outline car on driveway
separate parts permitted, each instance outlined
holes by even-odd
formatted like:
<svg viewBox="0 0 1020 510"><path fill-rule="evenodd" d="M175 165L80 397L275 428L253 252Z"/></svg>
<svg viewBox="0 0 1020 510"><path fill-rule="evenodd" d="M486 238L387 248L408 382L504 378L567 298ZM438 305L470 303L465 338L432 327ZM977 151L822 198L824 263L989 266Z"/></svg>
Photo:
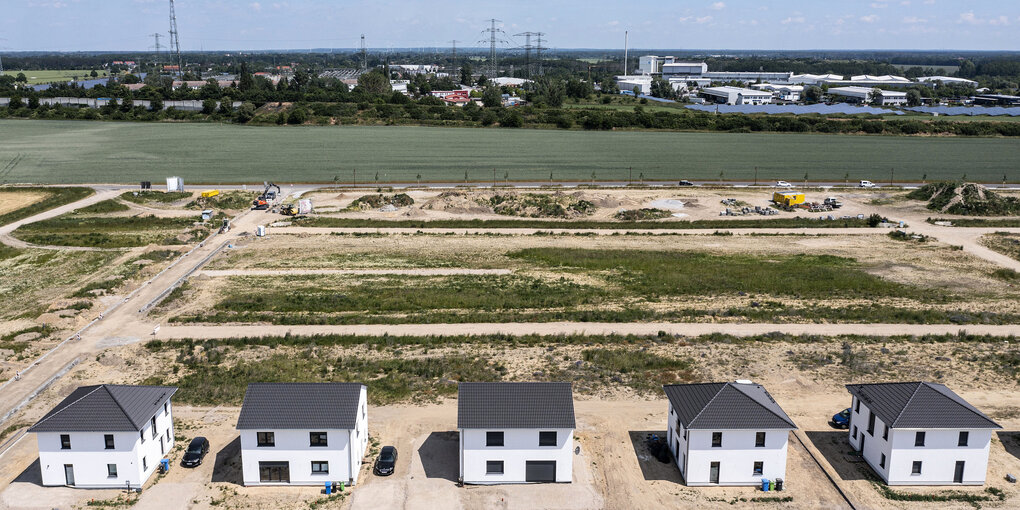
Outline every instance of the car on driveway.
<svg viewBox="0 0 1020 510"><path fill-rule="evenodd" d="M202 464L203 459L209 450L209 443L207 439L203 437L195 437L190 443L182 459L182 465L185 467L196 467Z"/></svg>
<svg viewBox="0 0 1020 510"><path fill-rule="evenodd" d="M832 424L837 428L848 429L850 422L850 417L851 409L847 408L842 411L832 416Z"/></svg>
<svg viewBox="0 0 1020 510"><path fill-rule="evenodd" d="M776 187L783 188L793 188L793 185L786 181L779 180L775 185Z"/></svg>
<svg viewBox="0 0 1020 510"><path fill-rule="evenodd" d="M374 469L375 474L382 476L390 476L395 470L395 466L397 458L397 449L393 446L383 446L375 462Z"/></svg>

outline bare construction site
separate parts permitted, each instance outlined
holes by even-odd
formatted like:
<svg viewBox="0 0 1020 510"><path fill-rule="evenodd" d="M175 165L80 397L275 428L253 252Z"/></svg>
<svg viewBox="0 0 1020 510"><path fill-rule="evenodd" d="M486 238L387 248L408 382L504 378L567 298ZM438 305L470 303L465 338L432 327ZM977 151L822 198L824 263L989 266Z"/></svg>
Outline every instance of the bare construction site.
<svg viewBox="0 0 1020 510"><path fill-rule="evenodd" d="M1020 474L1020 349L1014 336L1020 331L1020 193L961 183L927 185L915 190L889 187L648 186L359 188L268 184L165 192L125 186L0 188L0 508L112 507L154 508L788 508L1016 508L1020 491L1008 478ZM984 485L888 486L832 422L853 400L845 385L912 381L942 383L1003 428L991 434ZM262 382L357 382L367 385L369 442L357 484L332 494L321 486L245 486L237 424L247 385ZM174 386L174 439L167 472L149 478L139 491L44 486L37 439L27 430L78 387L98 384ZM773 493L749 486L690 486L669 455L663 463L649 447L649 436L666 436L669 404L662 385L736 381L760 383L798 426L790 433L784 489ZM571 484L465 485L458 482L458 382L571 382L577 420ZM197 436L209 440L207 460L195 469L181 466L186 444ZM400 451L392 476L375 475L372 464L385 444Z"/></svg>

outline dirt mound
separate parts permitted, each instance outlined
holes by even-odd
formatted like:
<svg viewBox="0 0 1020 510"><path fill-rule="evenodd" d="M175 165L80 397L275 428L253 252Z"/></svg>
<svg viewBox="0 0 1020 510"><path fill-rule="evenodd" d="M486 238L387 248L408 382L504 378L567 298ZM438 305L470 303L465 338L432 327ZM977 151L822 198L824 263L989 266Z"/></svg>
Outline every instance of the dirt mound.
<svg viewBox="0 0 1020 510"><path fill-rule="evenodd" d="M494 212L501 215L535 218L576 218L590 215L596 210L596 206L590 201L585 199L582 193L567 194L560 192L548 194L532 193L498 192L480 196L476 199L479 204L491 207Z"/></svg>
<svg viewBox="0 0 1020 510"><path fill-rule="evenodd" d="M956 181L933 182L909 193L907 197L911 199L926 201L928 209L947 214L996 216L1020 214L1020 200L1013 197L1004 197L979 184Z"/></svg>
<svg viewBox="0 0 1020 510"><path fill-rule="evenodd" d="M466 214L471 213L479 214L492 213L492 209L482 205L470 197L467 193L458 191L446 191L434 198L429 200L422 205L422 209L441 211L453 213L462 213Z"/></svg>
<svg viewBox="0 0 1020 510"><path fill-rule="evenodd" d="M351 202L347 209L354 210L381 209L384 208L389 211L396 210L396 208L412 206L415 201L405 193L391 195L377 194L365 195L358 198Z"/></svg>

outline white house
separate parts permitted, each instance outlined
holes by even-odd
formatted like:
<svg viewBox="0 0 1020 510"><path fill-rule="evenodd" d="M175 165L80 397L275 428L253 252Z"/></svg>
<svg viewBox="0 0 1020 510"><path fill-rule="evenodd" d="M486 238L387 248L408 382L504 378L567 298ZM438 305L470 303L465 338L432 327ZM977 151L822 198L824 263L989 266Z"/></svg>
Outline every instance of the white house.
<svg viewBox="0 0 1020 510"><path fill-rule="evenodd" d="M174 443L171 397L177 391L176 387L146 386L96 385L79 387L28 430L37 435L42 482L46 486L71 486L87 488L120 488L141 486L157 468L159 461L172 450Z"/></svg>
<svg viewBox="0 0 1020 510"><path fill-rule="evenodd" d="M669 401L667 432L667 443L687 486L726 485L760 485L762 477L770 480L785 479L789 433L797 426L762 386L748 381L735 382L667 385L663 387Z"/></svg>
<svg viewBox="0 0 1020 510"><path fill-rule="evenodd" d="M805 87L801 85L780 85L768 83L763 83L761 84L752 84L750 87L756 90L759 90L771 92L776 99L794 102L799 101Z"/></svg>
<svg viewBox="0 0 1020 510"><path fill-rule="evenodd" d="M856 384L846 386L852 396L849 430L849 441L876 473L890 485L984 485L992 431L1001 427L944 385L924 382Z"/></svg>
<svg viewBox="0 0 1020 510"><path fill-rule="evenodd" d="M575 417L570 383L546 382L521 382L517 383L460 383L458 394L458 425L460 441L459 470L461 481L470 484L489 484L539 482L572 482L572 469L573 431L575 427Z"/></svg>
<svg viewBox="0 0 1020 510"><path fill-rule="evenodd" d="M700 94L708 100L713 102L734 105L741 105L750 104L754 105L769 104L773 101L771 92L728 86L710 87L701 89Z"/></svg>
<svg viewBox="0 0 1020 510"><path fill-rule="evenodd" d="M874 101L874 94L877 89L865 87L851 86L847 87L836 87L828 89L828 93L832 95L848 98L853 102L869 104ZM906 92L884 90L880 90L881 98L880 105L903 105L907 103L907 96Z"/></svg>
<svg viewBox="0 0 1020 510"><path fill-rule="evenodd" d="M348 485L356 484L368 441L366 387L358 383L253 383L248 385L236 429L240 431L243 485L321 485L327 482L342 482Z"/></svg>

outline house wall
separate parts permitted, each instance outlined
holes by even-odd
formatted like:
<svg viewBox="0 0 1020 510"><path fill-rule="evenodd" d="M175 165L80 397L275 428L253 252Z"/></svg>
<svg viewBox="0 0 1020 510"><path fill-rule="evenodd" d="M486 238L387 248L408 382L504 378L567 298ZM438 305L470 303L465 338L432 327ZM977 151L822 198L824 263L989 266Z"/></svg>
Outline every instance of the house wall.
<svg viewBox="0 0 1020 510"><path fill-rule="evenodd" d="M115 449L109 450L105 449L105 435L110 432L65 432L70 436L71 446L69 450L61 450L60 432L37 432L37 438L43 486L61 486L66 484L64 465L69 464L73 466L75 486L82 488L123 488L129 481L133 487L141 486L158 468L159 462L173 447L172 407L168 401L167 413L161 407L156 416L157 437L153 439L151 422L147 421L143 431L113 432ZM117 477L109 477L107 464L117 464ZM146 464L143 469L143 456Z"/></svg>
<svg viewBox="0 0 1020 510"><path fill-rule="evenodd" d="M720 462L719 485L760 485L762 478L770 479L785 478L787 455L790 429L732 430L687 430L686 440L682 426L678 421L671 405L668 414L667 441L687 486L716 485L710 482L711 462ZM712 432L722 432L722 447L712 447ZM755 447L756 432L766 432L765 447ZM764 462L762 475L753 475L755 461Z"/></svg>
<svg viewBox="0 0 1020 510"><path fill-rule="evenodd" d="M356 483L368 442L366 389L362 387L355 428L351 430L343 429L313 429L317 432L327 432L327 447L311 447L309 435L312 429L253 429L240 431L243 484L247 486L262 485L281 485L276 482L260 483L259 462L289 462L290 485L321 485L328 481L352 485ZM275 432L275 447L257 447L257 432ZM329 463L329 474L311 473L311 461L325 461Z"/></svg>
<svg viewBox="0 0 1020 510"><path fill-rule="evenodd" d="M862 402L857 413L857 400L854 396L851 405L851 422L849 430L849 442L856 450L860 451L862 436L864 444L863 458L876 473L890 485L961 485L954 483L956 461L965 461L963 485L983 485L986 477L991 435L992 430L956 429L890 429L888 440L883 439L884 424L876 415L874 435L867 434L870 409ZM915 447L914 443L917 431L925 431L925 447ZM957 446L961 430L969 432L968 447ZM912 473L913 461L922 461L922 472L918 475ZM881 454L886 454L885 468L881 466ZM853 436L856 425L857 437Z"/></svg>
<svg viewBox="0 0 1020 510"><path fill-rule="evenodd" d="M526 479L526 461L556 461L556 482L564 482L568 483L572 481L573 429L565 429L543 428L544 429L460 429L460 475L465 483L478 484L524 483ZM557 446L538 447L539 431L557 431ZM487 431L504 431L504 447L486 447L486 435ZM504 461L504 471L503 475L493 474L486 474L486 461Z"/></svg>

